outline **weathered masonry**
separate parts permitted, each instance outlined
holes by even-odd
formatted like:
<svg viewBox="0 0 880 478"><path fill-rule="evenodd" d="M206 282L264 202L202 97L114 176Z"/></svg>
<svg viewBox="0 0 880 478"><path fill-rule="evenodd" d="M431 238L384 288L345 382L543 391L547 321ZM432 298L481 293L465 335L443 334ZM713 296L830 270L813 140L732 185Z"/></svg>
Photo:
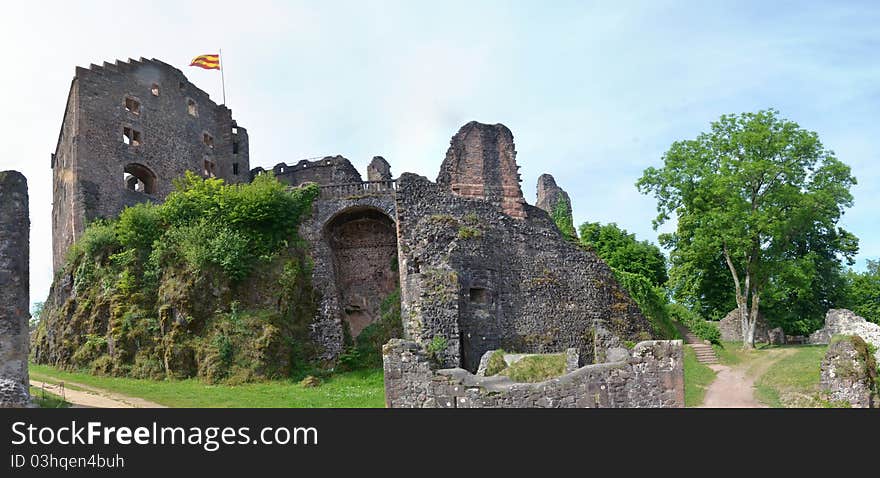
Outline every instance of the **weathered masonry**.
<svg viewBox="0 0 880 478"><path fill-rule="evenodd" d="M50 159L53 172L53 258L55 271L61 267L67 249L82 233L87 222L100 217L113 217L127 206L146 201L161 201L173 188L171 181L189 171L207 177L218 177L232 183L250 181L247 131L234 121L229 109L212 101L207 94L189 82L180 70L160 61L141 59L76 69L70 88L62 124L55 151Z"/></svg>
<svg viewBox="0 0 880 478"><path fill-rule="evenodd" d="M585 366L556 378L538 383L516 383L505 377L496 376L488 377L477 376L461 368L435 369L423 349L414 343L401 340L393 340L383 347L386 405L393 408L643 408L680 408L684 406L683 360L681 341L647 341L636 344L632 351L610 362Z"/></svg>
<svg viewBox="0 0 880 478"><path fill-rule="evenodd" d="M29 295L29 239L28 192L26 179L18 171L2 171L0 175L0 407L23 407L29 405L28 346L29 332L28 325L30 300Z"/></svg>
<svg viewBox="0 0 880 478"><path fill-rule="evenodd" d="M538 206L529 205L523 197L513 135L505 125L469 122L453 136L435 182L408 172L395 179L389 163L380 156L372 157L365 180L348 159L337 155L272 166L274 177L292 186L316 182L321 192L299 229L313 262L311 283L319 299L310 330L320 358L332 362L344 351L345 343L381 317L381 305L399 292L404 341L392 341L384 350L389 406L527 406L681 406L681 343L652 341L652 328L628 293L616 281L610 268L595 254L564 238L549 214L564 200L570 214L570 200L548 174L539 179ZM62 266L66 251L91 219L116 216L124 207L146 201L162 201L172 190L172 180L190 172L235 183L250 181L266 169L250 168L247 132L232 119L231 111L188 82L180 71L160 61L141 59L76 69L53 161L53 251L56 270ZM501 384L497 378L472 378L486 352L500 349L520 353L555 353L571 350L577 361L564 376L543 384ZM620 350L639 342L624 358Z"/></svg>

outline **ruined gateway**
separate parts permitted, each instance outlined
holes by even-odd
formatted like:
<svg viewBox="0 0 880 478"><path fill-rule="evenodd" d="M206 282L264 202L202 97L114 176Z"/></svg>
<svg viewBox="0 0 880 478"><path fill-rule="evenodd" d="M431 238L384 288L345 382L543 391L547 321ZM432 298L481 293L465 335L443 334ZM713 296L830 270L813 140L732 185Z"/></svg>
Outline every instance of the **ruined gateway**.
<svg viewBox="0 0 880 478"><path fill-rule="evenodd" d="M378 318L380 301L400 286L404 338L384 347L388 406L466 406L506 406L683 406L680 342L651 341L623 348L652 337L651 326L607 266L594 253L564 239L549 215L559 198L568 197L548 175L542 176L538 202L544 209L529 205L522 196L513 136L507 126L469 122L453 136L436 181L406 172L394 180L389 163L377 155L369 165L366 182L347 159L340 156L278 164L271 168L276 178L295 187L310 182L320 184L320 195L300 229L314 263L312 283L321 299L310 332L322 358L332 362L343 350L346 332L354 336ZM80 236L88 220L116 215L126 206L145 201L161 201L172 190L171 181L187 171L232 182L247 182L265 169L249 169L248 136L224 105L217 105L178 70L162 61L141 59L76 69L56 150L53 156L53 250L57 272L69 246ZM501 399L480 399L487 387L468 378L488 351L501 349L541 354L575 348L579 369L559 379L565 384L529 384L529 393L504 388ZM432 350L433 363L423 360L426 347L441 343L441 350ZM450 389L434 387L431 383L446 383Z"/></svg>

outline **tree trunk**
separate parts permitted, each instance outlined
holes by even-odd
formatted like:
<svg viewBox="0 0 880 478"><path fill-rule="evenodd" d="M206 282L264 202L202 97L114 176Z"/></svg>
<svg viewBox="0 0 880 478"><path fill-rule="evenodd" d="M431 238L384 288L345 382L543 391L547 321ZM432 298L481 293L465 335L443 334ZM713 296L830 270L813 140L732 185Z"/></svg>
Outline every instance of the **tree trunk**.
<svg viewBox="0 0 880 478"><path fill-rule="evenodd" d="M752 301L749 319L748 348L754 348L756 327L759 310L759 295L754 288L751 292ZM744 335L744 342L746 341Z"/></svg>
<svg viewBox="0 0 880 478"><path fill-rule="evenodd" d="M749 349L754 348L753 327L750 323L750 316L748 308L748 294L751 289L751 279L747 268L745 278L745 287L742 287L735 267L727 249L725 245L723 251L725 260L731 273L735 287L735 295L741 323L741 335L743 339L743 349ZM742 291L745 290L745 295Z"/></svg>

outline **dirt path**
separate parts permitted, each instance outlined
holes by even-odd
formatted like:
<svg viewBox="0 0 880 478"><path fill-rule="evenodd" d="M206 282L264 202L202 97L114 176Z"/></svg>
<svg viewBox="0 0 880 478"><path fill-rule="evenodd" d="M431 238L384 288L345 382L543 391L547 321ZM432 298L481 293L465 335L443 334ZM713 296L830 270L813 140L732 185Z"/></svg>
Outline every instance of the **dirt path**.
<svg viewBox="0 0 880 478"><path fill-rule="evenodd" d="M165 406L136 397L131 397L82 384L71 382L66 382L66 386L63 391L64 398L75 407L98 408L166 408ZM48 392L62 396L62 386L35 379L29 381L31 386L40 389L44 388Z"/></svg>
<svg viewBox="0 0 880 478"><path fill-rule="evenodd" d="M709 385L701 408L768 408L754 397L754 383L762 375L777 361L795 352L789 349L780 349L768 351L746 362L731 366L715 364L709 366L717 372L716 379Z"/></svg>

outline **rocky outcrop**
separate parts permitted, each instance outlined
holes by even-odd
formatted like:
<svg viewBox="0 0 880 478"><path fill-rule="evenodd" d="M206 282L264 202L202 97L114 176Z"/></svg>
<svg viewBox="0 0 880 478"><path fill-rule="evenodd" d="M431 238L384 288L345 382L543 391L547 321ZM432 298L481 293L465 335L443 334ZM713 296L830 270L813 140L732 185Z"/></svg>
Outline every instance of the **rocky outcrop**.
<svg viewBox="0 0 880 478"><path fill-rule="evenodd" d="M877 391L877 366L873 356L869 353L867 345L860 336L841 336L833 339L821 364L821 389L828 394L828 398L834 403L845 403L854 408L869 408L879 406Z"/></svg>
<svg viewBox="0 0 880 478"><path fill-rule="evenodd" d="M825 323L824 327L810 335L809 343L814 344L828 344L834 335L857 335L867 342L878 348L878 350L875 354L875 359L880 361L880 325L869 322L847 309L830 309L826 314Z"/></svg>
<svg viewBox="0 0 880 478"><path fill-rule="evenodd" d="M24 406L29 402L28 391L28 361L29 279L29 238L28 195L27 182L24 176L16 171L0 171L0 407L17 407Z"/></svg>
<svg viewBox="0 0 880 478"><path fill-rule="evenodd" d="M733 309L720 321L716 323L721 334L721 340L735 342L743 342L741 319L739 309ZM762 314L759 311L754 337L756 342L770 342L770 336L767 324Z"/></svg>

